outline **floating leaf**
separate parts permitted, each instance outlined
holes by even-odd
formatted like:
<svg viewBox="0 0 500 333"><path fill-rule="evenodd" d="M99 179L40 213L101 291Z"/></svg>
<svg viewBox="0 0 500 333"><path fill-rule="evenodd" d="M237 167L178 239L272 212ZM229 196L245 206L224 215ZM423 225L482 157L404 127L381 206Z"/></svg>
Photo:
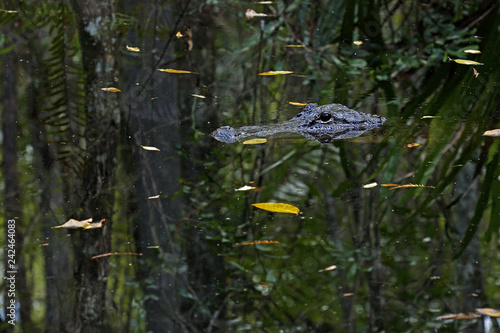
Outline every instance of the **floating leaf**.
<svg viewBox="0 0 500 333"><path fill-rule="evenodd" d="M364 41L358 40L354 41L353 40L353 44L358 45L358 46L364 43L362 42Z"/></svg>
<svg viewBox="0 0 500 333"><path fill-rule="evenodd" d="M280 213L289 213L297 215L301 211L296 207L292 205L283 203L257 203L251 205L254 206L254 207L265 210Z"/></svg>
<svg viewBox="0 0 500 333"><path fill-rule="evenodd" d="M327 267L318 271L319 272L321 272L334 270L338 267L336 265L332 265L332 266Z"/></svg>
<svg viewBox="0 0 500 333"><path fill-rule="evenodd" d="M247 9L246 13L245 14L246 18L249 20L255 17L262 17L273 16L271 15L270 15L262 13L258 13L255 11L251 9Z"/></svg>
<svg viewBox="0 0 500 333"><path fill-rule="evenodd" d="M467 49L469 50L464 50L463 52L471 54L481 54L481 51L477 50Z"/></svg>
<svg viewBox="0 0 500 333"><path fill-rule="evenodd" d="M167 72L167 73L182 74L198 74L197 72L193 72L185 70L167 69L158 69L158 71Z"/></svg>
<svg viewBox="0 0 500 333"><path fill-rule="evenodd" d="M428 186L420 184L413 184L409 183L411 184L399 185L397 185L389 189L390 190L398 189L403 188L434 188L434 186Z"/></svg>
<svg viewBox="0 0 500 333"><path fill-rule="evenodd" d="M160 197L160 195L155 195L157 196L152 196L148 197L148 200L152 199L156 199Z"/></svg>
<svg viewBox="0 0 500 333"><path fill-rule="evenodd" d="M245 191L256 190L259 188L252 186L246 185L237 189L234 190L236 191Z"/></svg>
<svg viewBox="0 0 500 333"><path fill-rule="evenodd" d="M101 88L102 91L117 93L115 92L121 92L121 90L117 88L113 87L104 87L106 88Z"/></svg>
<svg viewBox="0 0 500 333"><path fill-rule="evenodd" d="M296 48L300 48L305 47L304 45L300 45L294 44L296 45L287 45L284 47Z"/></svg>
<svg viewBox="0 0 500 333"><path fill-rule="evenodd" d="M279 75L285 75L293 73L292 71L267 71L269 72L264 72L257 74L260 75L264 76Z"/></svg>
<svg viewBox="0 0 500 333"><path fill-rule="evenodd" d="M494 130L489 130L484 132L483 135L484 136L500 136L500 129L492 129Z"/></svg>
<svg viewBox="0 0 500 333"><path fill-rule="evenodd" d="M468 314L459 313L457 314L451 314L443 315L436 318L439 320L446 320L465 319L474 319L478 317L480 317L476 314L472 313Z"/></svg>
<svg viewBox="0 0 500 333"><path fill-rule="evenodd" d="M475 77L476 79L479 75L479 72L474 68L473 69L473 74Z"/></svg>
<svg viewBox="0 0 500 333"><path fill-rule="evenodd" d="M157 147L147 146L143 146L141 145L142 148L149 151L160 151L160 149L156 148Z"/></svg>
<svg viewBox="0 0 500 333"><path fill-rule="evenodd" d="M475 310L479 313L483 315L487 315L491 317L493 317L500 318L500 311L492 308L476 308Z"/></svg>
<svg viewBox="0 0 500 333"><path fill-rule="evenodd" d="M483 65L485 64L474 61L465 59L455 59L447 58L451 61L453 61L459 64L466 65Z"/></svg>
<svg viewBox="0 0 500 333"><path fill-rule="evenodd" d="M280 244L280 242L279 241L269 240L262 240L258 241L255 241L243 243L237 243L234 245L239 246L258 245L267 244Z"/></svg>
<svg viewBox="0 0 500 333"><path fill-rule="evenodd" d="M373 182L373 183L366 184L362 186L362 187L367 189L376 187L378 184L377 182Z"/></svg>
<svg viewBox="0 0 500 333"><path fill-rule="evenodd" d="M95 259L109 256L120 255L129 255L142 256L142 253L124 252L112 252L114 253L110 253L102 254L91 257L91 259Z"/></svg>
<svg viewBox="0 0 500 333"><path fill-rule="evenodd" d="M126 49L129 51L134 52L140 52L140 51L139 47L133 47L126 45Z"/></svg>
<svg viewBox="0 0 500 333"><path fill-rule="evenodd" d="M420 144L418 143L409 143L411 144L407 144L408 149L409 148L412 148L420 146Z"/></svg>
<svg viewBox="0 0 500 333"><path fill-rule="evenodd" d="M103 219L99 222L96 222L92 223L93 219L89 217L89 219L78 221L80 220L71 219L64 223L64 224L57 226L51 228L55 229L57 228L76 229L81 228L85 229L89 229L102 228L104 223L105 219Z"/></svg>
<svg viewBox="0 0 500 333"><path fill-rule="evenodd" d="M177 39L178 38L182 38L183 36L183 35L179 30L176 34Z"/></svg>
<svg viewBox="0 0 500 333"><path fill-rule="evenodd" d="M247 140L242 143L245 145L251 145L262 144L267 142L267 139L263 138L257 138L253 139Z"/></svg>
<svg viewBox="0 0 500 333"><path fill-rule="evenodd" d="M191 96L204 99L207 98L205 96L196 94L191 94Z"/></svg>
<svg viewBox="0 0 500 333"><path fill-rule="evenodd" d="M299 106L305 106L309 103L292 102L289 102L290 105Z"/></svg>

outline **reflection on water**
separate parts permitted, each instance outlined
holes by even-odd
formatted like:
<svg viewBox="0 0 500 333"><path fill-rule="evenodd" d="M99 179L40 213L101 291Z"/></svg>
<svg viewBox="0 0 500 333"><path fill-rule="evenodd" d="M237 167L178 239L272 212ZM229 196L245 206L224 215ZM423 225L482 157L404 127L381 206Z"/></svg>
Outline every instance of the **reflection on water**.
<svg viewBox="0 0 500 333"><path fill-rule="evenodd" d="M266 332L345 332L456 331L485 332L498 330L497 245L500 222L499 139L482 135L487 130L498 128L499 72L497 48L500 7L497 2L368 3L341 1L247 4L192 0L177 4L135 3L113 4L95 3L84 10L78 3L25 4L0 12L3 29L3 142L4 216L16 220L16 297L3 296L3 305L15 298L17 327L24 331L211 332L235 331ZM365 114L385 116L388 122L355 130L355 135L297 130L297 114L303 109L295 103L341 104ZM72 219L81 220L105 221L97 228L52 228ZM242 123L256 136L270 136L264 144L242 145ZM337 124L345 120L322 112L308 120L315 126ZM447 62L447 58L480 61L483 66ZM266 17L243 18L248 6ZM255 205L280 202L298 208L283 212L284 205ZM258 76L268 71L288 71L287 75ZM208 134L224 128L219 142ZM275 136L279 132L302 134L294 137ZM4 266L13 260L4 250ZM1 331L15 328L2 321ZM481 54L462 52L468 49L482 50ZM9 236L0 238L8 246Z"/></svg>

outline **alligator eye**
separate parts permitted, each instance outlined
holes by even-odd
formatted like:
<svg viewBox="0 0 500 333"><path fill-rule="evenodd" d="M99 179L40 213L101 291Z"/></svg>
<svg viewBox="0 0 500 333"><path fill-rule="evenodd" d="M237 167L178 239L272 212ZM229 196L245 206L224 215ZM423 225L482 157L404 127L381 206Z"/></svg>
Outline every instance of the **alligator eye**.
<svg viewBox="0 0 500 333"><path fill-rule="evenodd" d="M323 122L328 122L332 119L332 115L331 114L327 112L324 112L319 115L318 119Z"/></svg>

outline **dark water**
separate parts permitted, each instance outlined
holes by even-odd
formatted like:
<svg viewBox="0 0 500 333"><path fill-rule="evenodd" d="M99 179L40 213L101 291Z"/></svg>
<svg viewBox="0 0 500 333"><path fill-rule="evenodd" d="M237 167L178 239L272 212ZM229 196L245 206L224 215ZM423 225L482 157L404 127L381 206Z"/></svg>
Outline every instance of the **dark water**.
<svg viewBox="0 0 500 333"><path fill-rule="evenodd" d="M499 127L499 33L500 8L495 1L424 3L340 1L276 3L268 5L233 2L184 2L186 12L178 4L136 3L131 1L112 8L114 24L98 33L112 38L100 38L96 50L77 37L80 17L90 32L88 15L77 5L49 3L39 11L64 21L43 21L35 5L22 5L17 13L1 13L4 30L3 101L3 211L6 221L16 220L16 296L8 296L9 283L3 280L2 321L10 321L6 314L14 313L17 325L2 322L1 330L17 332L227 332L492 332L500 329L495 315L483 308L500 309L498 270L498 230L500 226L500 140L482 133ZM225 144L209 136L217 127L269 124L293 118L302 108L288 102L341 103L355 110L389 118L382 128L357 137L323 144L297 135L276 136L259 145ZM71 219L84 220L105 221L102 229L51 229ZM254 203L281 202L299 208L299 214L271 212L255 208ZM245 19L247 7L274 17ZM295 73L275 76L256 75L270 70L287 70ZM446 58L474 60L484 65L462 65ZM167 67L196 73L170 73L158 71ZM54 41L58 31L64 31L64 47ZM8 252L3 251L5 274L8 278ZM101 91L103 87L119 87L120 93ZM478 55L462 52L469 48L483 51ZM2 242L8 250L8 224ZM140 47L140 52L126 50L126 45ZM6 308L14 298L16 311ZM51 64L51 53L61 57ZM58 69L61 63L74 71Z"/></svg>

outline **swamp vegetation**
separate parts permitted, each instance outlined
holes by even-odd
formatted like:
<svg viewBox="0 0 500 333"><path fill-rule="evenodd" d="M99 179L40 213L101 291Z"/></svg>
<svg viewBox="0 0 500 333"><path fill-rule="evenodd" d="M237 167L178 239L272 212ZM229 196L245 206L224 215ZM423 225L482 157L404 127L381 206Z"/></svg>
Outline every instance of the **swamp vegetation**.
<svg viewBox="0 0 500 333"><path fill-rule="evenodd" d="M445 1L355 0L283 0L264 2L229 0L138 1L134 0L4 0L0 2L1 154L2 274L15 270L15 296L10 295L8 279L0 279L0 332L498 332L500 301L500 237L500 138L483 133L500 128L500 6L497 0ZM342 104L354 110L387 118L383 130L325 144L299 136L271 138L259 145L224 144L209 136L218 127L279 123L296 115L302 107L295 103ZM15 305L13 326L7 306L12 299ZM279 207L261 203L286 203Z"/></svg>

